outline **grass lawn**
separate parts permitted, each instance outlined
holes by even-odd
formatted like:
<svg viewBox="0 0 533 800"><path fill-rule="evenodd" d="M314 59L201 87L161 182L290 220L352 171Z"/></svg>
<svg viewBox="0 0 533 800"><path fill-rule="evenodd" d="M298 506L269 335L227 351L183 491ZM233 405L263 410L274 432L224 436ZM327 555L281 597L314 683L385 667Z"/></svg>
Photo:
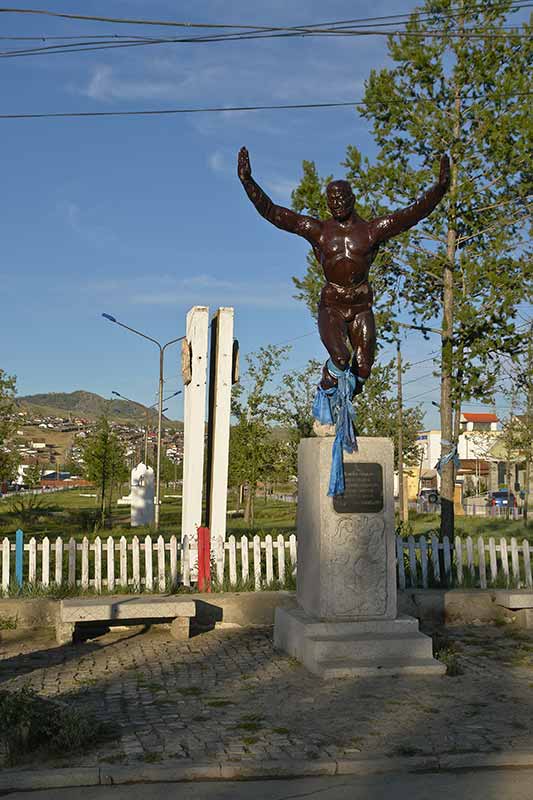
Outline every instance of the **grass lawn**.
<svg viewBox="0 0 533 800"><path fill-rule="evenodd" d="M154 529L148 526L130 528L130 506L117 506L115 500L112 512L112 526L94 532L94 523L97 513L96 498L81 496L91 492L85 489L63 491L37 497L42 505L36 510L31 519L23 519L11 509L11 499L0 500L0 538L13 538L17 529L21 528L27 536L54 538L58 536L80 539L85 535L92 539L95 535L131 538L135 534L142 537L148 534L154 535ZM238 537L246 533L250 535L259 534L263 539L268 533L275 537L280 533L286 535L295 532L296 504L275 500L265 501L257 497L255 509L255 522L253 531L242 518L236 519L228 518L227 535L233 534ZM180 497L165 497L166 494L174 494L174 490L163 489L159 533L166 537L181 534L181 520L182 502ZM236 508L234 498L229 497L228 508Z"/></svg>
<svg viewBox="0 0 533 800"><path fill-rule="evenodd" d="M461 517L455 516L455 534L465 538L469 536L476 538L481 535L486 538L493 537L497 538L502 537L510 538L515 537L521 539L526 538L533 542L533 522L526 528L521 520L507 520L503 518ZM415 536L431 534L439 530L440 523L440 514L424 514L411 511L409 515L409 523Z"/></svg>
<svg viewBox="0 0 533 800"><path fill-rule="evenodd" d="M39 496L43 507L38 509L31 519L24 520L11 509L11 499L0 500L0 538L6 536L13 537L17 528L21 528L27 536L47 537L54 538L58 536L80 539L84 536L95 537L94 522L97 515L96 498L81 496L90 490L70 490ZM227 518L227 535L241 536L259 534L263 539L268 533L274 537L281 533L286 536L296 532L296 504L272 499L265 500L258 495L255 504L255 520L253 529L241 518ZM502 518L456 517L456 534L463 536L506 537L527 538L533 542L533 523L526 529L521 521L506 520ZM152 527L131 528L129 524L130 515L129 506L117 506L115 501L112 514L112 525L96 532L102 537L113 536L130 538L135 534L140 537L155 533ZM181 534L181 497L164 497L174 493L174 489L162 490L162 499L160 533L166 537ZM411 512L409 518L411 531L415 536L431 534L439 529L440 515ZM231 492L228 501L228 508L236 508L235 498Z"/></svg>

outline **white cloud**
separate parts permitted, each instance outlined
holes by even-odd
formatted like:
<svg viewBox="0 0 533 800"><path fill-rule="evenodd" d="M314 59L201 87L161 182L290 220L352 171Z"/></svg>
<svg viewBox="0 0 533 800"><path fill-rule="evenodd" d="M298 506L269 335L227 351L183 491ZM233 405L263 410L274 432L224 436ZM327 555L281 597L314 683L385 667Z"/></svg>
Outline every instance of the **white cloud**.
<svg viewBox="0 0 533 800"><path fill-rule="evenodd" d="M210 88L223 78L224 69L220 66L205 67L198 70L183 68L179 64L170 62L163 66L160 60L155 63L151 62L139 71L126 75L121 74L111 65L98 65L92 69L87 85L81 89L81 93L95 100L103 102L139 100L159 100L176 101L191 97L204 88Z"/></svg>
<svg viewBox="0 0 533 800"><path fill-rule="evenodd" d="M209 155L208 160L208 165L211 170L215 173L220 174L228 174L230 170L229 169L229 165L224 155L221 150L217 150Z"/></svg>
<svg viewBox="0 0 533 800"><path fill-rule="evenodd" d="M68 201L60 207L60 211L64 216L69 227L77 234L86 241L96 245L104 245L112 242L116 242L117 238L113 232L101 225L88 220L86 214L76 202Z"/></svg>
<svg viewBox="0 0 533 800"><path fill-rule="evenodd" d="M297 187L299 181L296 179L288 179L281 177L267 178L264 181L265 187L272 193L274 201L278 198L284 202L290 200L292 191Z"/></svg>
<svg viewBox="0 0 533 800"><path fill-rule="evenodd" d="M107 299L113 300L112 293L116 294L116 299L134 305L158 306L199 304L216 306L221 305L286 310L295 308L296 301L292 298L293 288L290 284L282 282L269 283L225 280L209 274L204 274L178 279L172 278L167 275L151 276L149 285L143 277L130 280L107 280L88 284L87 289L92 292L105 294Z"/></svg>

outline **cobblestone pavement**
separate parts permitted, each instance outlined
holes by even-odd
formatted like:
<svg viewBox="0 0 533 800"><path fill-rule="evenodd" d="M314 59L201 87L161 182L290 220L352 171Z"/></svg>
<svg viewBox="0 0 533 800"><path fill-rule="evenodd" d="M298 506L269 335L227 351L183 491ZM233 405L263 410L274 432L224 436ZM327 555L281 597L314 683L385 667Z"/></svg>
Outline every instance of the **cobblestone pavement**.
<svg viewBox="0 0 533 800"><path fill-rule="evenodd" d="M176 641L162 628L117 630L73 646L59 647L48 637L0 642L0 688L12 690L27 685L44 695L58 697L115 724L118 735L103 747L68 759L68 765L93 765L99 762L126 763L141 760L150 763L179 758L208 762L212 760L351 758L361 756L434 754L533 748L533 635L507 626L448 627L436 634L436 646L459 674L442 677L414 677L341 679L325 682L308 673L296 661L273 650L271 628L225 629L202 633L186 641Z"/></svg>

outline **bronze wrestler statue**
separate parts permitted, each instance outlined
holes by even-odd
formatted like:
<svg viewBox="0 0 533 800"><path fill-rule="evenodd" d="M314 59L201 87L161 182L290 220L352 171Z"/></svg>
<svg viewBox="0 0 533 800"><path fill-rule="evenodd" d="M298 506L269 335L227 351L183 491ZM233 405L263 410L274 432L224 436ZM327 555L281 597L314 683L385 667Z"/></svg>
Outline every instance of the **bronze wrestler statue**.
<svg viewBox="0 0 533 800"><path fill-rule="evenodd" d="M326 391L337 385L338 374L347 370L351 363L351 371L356 378L354 394L359 393L370 374L375 354L375 323L372 309L373 293L368 280L369 270L380 245L389 239L409 229L432 212L447 191L450 171L448 155L441 158L439 180L410 206L371 220L362 219L354 210L355 199L350 185L345 179L329 182L326 190L328 207L333 219L323 220L303 215L274 204L252 177L248 150L243 146L238 155L238 175L249 198L261 216L279 228L301 236L310 243L317 259L323 268L326 282L322 290L318 312L319 333L330 357L323 370L320 386ZM353 357L346 341L351 343Z"/></svg>

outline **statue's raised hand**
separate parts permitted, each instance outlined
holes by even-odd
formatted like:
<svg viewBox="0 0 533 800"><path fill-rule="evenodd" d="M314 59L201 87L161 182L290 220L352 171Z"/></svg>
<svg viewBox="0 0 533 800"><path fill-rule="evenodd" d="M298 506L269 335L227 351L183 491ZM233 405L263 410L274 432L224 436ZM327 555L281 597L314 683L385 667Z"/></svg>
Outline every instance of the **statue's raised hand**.
<svg viewBox="0 0 533 800"><path fill-rule="evenodd" d="M450 160L448 155L446 153L441 157L440 164L439 183L444 186L448 187L450 180Z"/></svg>
<svg viewBox="0 0 533 800"><path fill-rule="evenodd" d="M239 152L238 157L238 176L241 181L251 178L251 168L248 150L246 147L242 147Z"/></svg>

